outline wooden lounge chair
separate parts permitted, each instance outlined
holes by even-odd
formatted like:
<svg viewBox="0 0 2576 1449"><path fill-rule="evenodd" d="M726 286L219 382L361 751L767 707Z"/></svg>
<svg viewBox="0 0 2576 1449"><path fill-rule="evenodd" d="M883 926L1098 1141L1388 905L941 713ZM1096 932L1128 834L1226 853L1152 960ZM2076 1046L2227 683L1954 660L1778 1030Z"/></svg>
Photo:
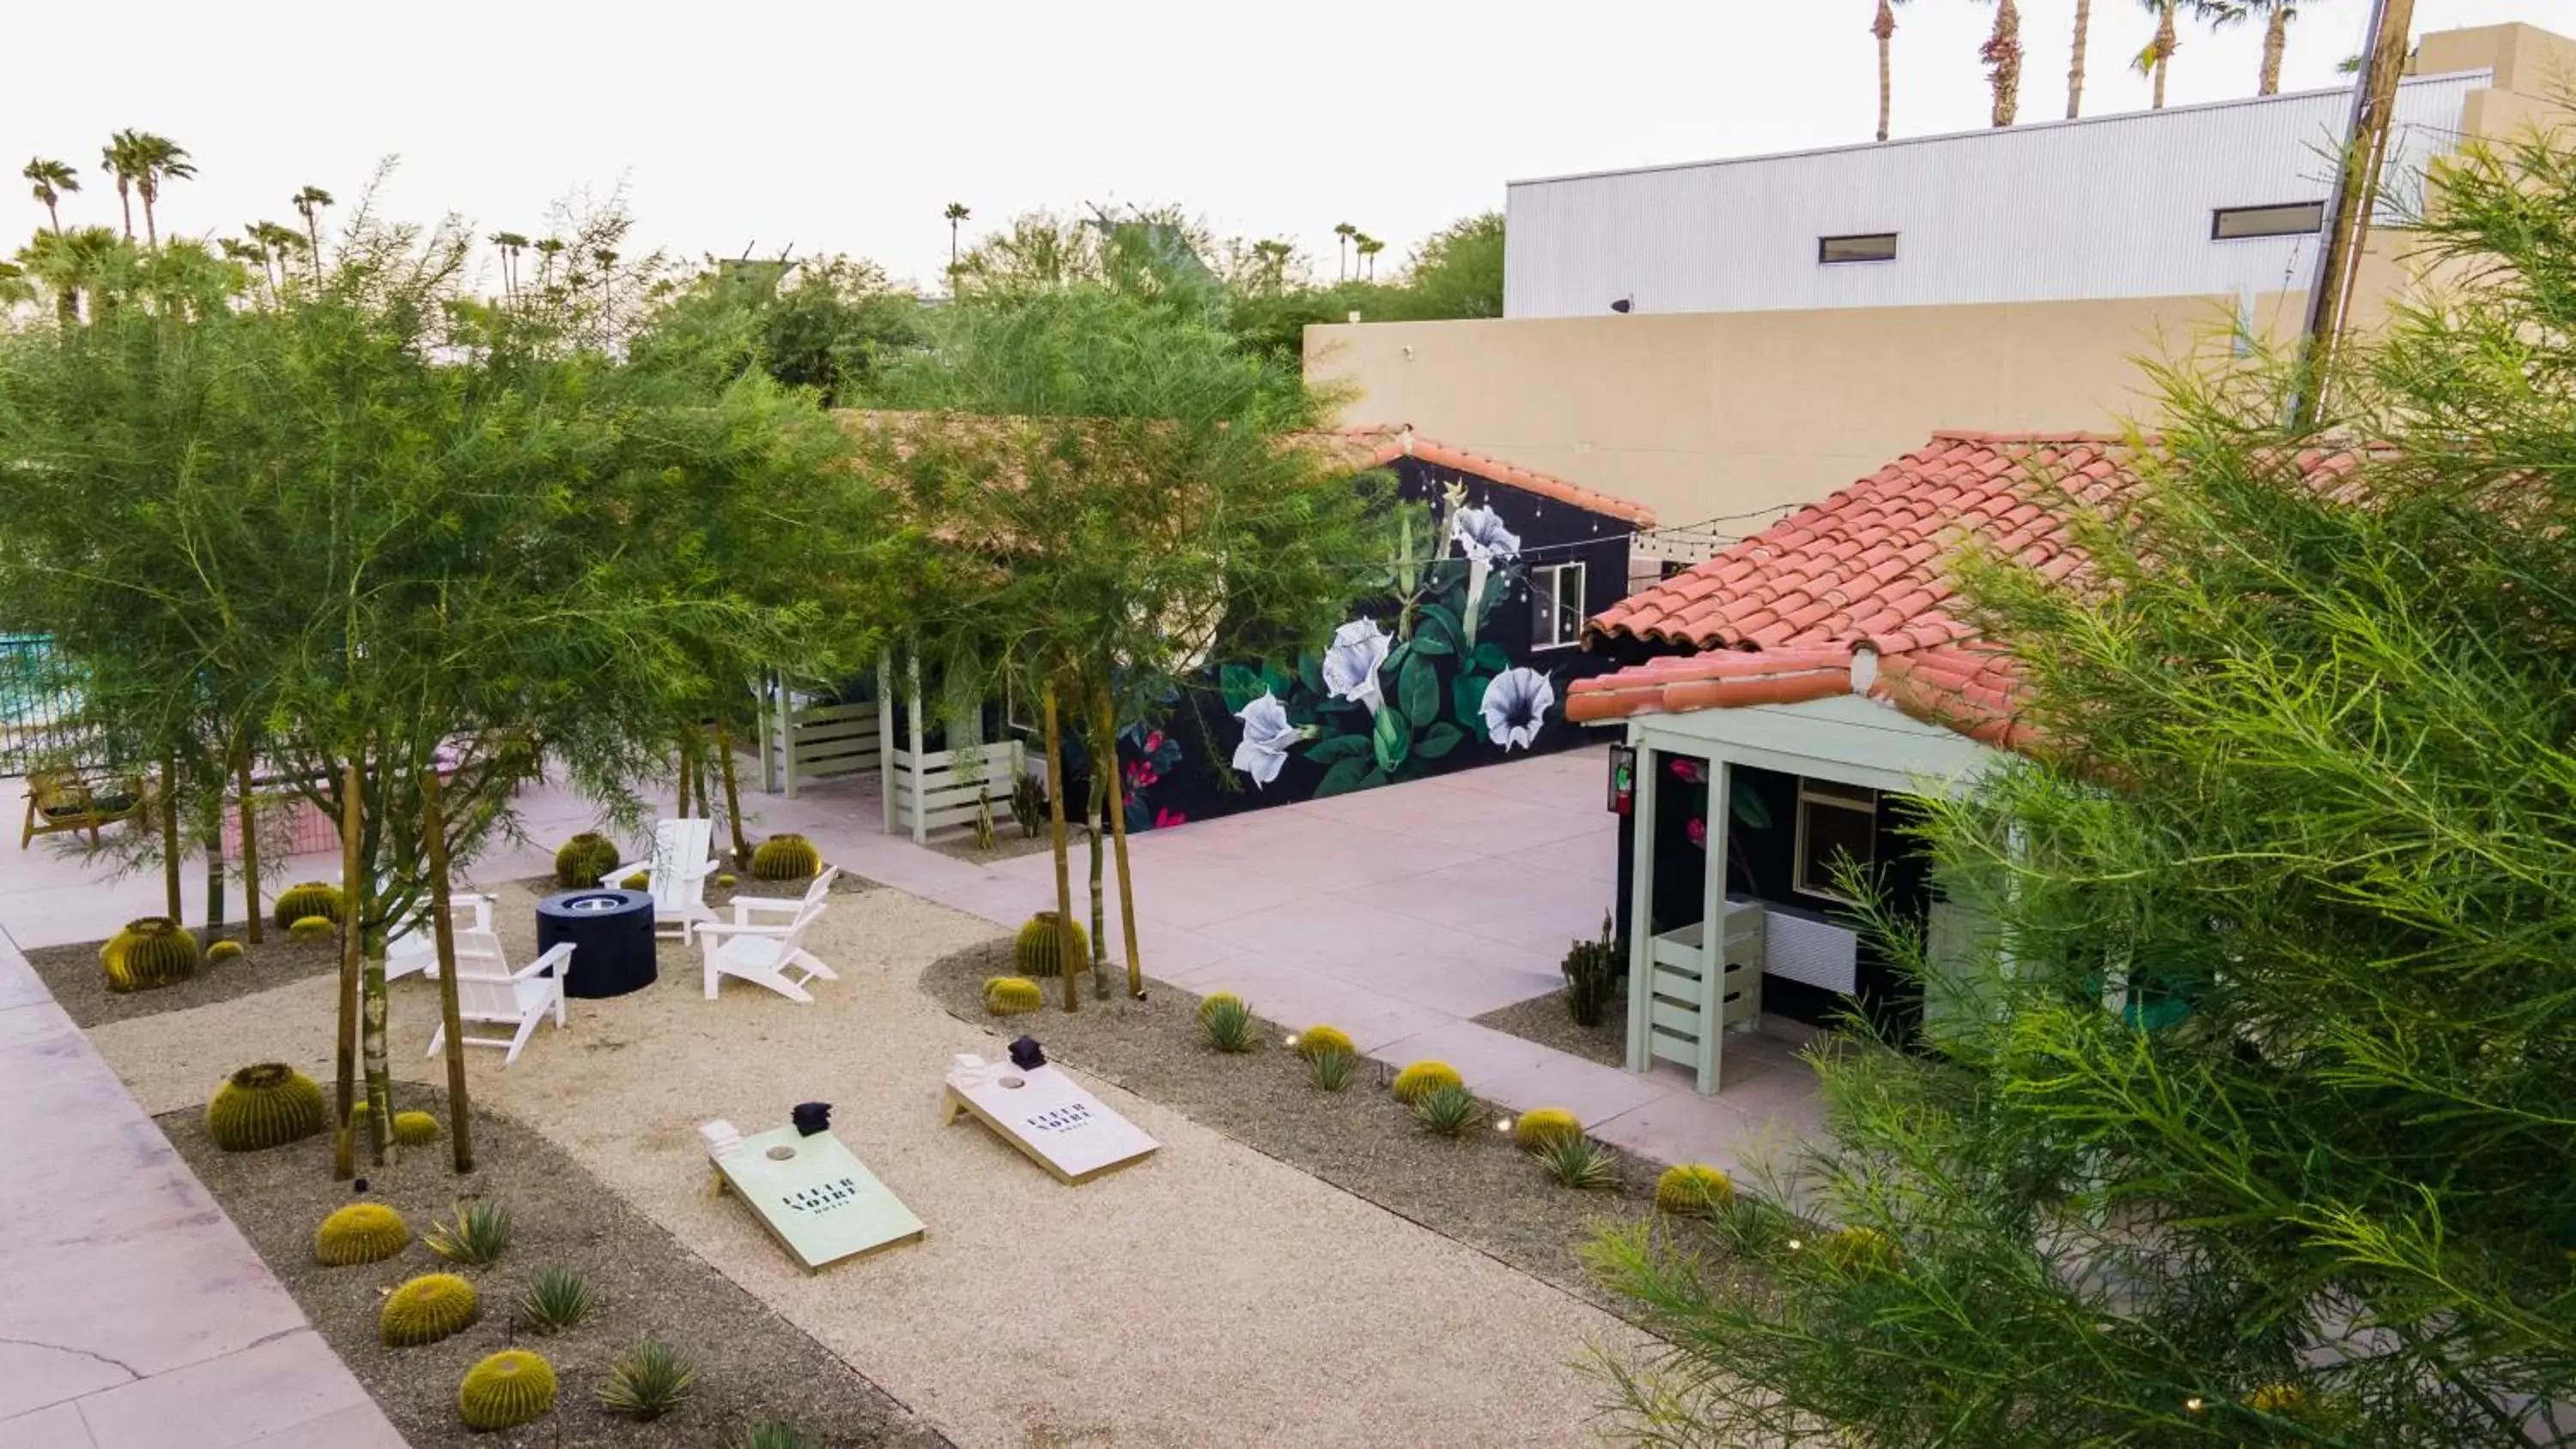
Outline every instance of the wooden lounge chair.
<svg viewBox="0 0 2576 1449"><path fill-rule="evenodd" d="M808 987L814 980L837 980L837 974L803 947L804 937L827 909L820 896L826 880L820 877L804 902L764 901L755 907L738 900L733 922L707 922L694 927L705 949L704 994L709 1001L717 998L722 977L731 976L761 985L798 1002L812 1002ZM790 920L766 926L751 921L753 912L784 907L794 912Z"/></svg>
<svg viewBox="0 0 2576 1449"><path fill-rule="evenodd" d="M411 920L389 939L386 948L386 980L392 981L417 972L435 980L438 973L435 936L425 900ZM492 916L494 897L477 894L455 894L450 897L449 912L454 949L460 965L481 960L494 967L501 964L497 956L487 958L479 954L484 940L495 940Z"/></svg>
<svg viewBox="0 0 2576 1449"><path fill-rule="evenodd" d="M464 1043L505 1049L504 1068L513 1063L541 1020L551 1013L559 1030L567 1023L564 973L575 949L571 943L556 944L529 966L512 971L496 934L460 932L456 983L461 1024L498 1024L513 1029L509 1037L462 1035ZM428 1055L438 1056L444 1042L444 1024L431 1037ZM470 958L466 949L469 938L473 947Z"/></svg>
<svg viewBox="0 0 2576 1449"><path fill-rule="evenodd" d="M41 769L30 772L26 781L27 803L21 850L27 849L35 836L85 830L96 847L103 826L135 817L142 808L144 792L135 781L93 783L77 771L66 769Z"/></svg>
<svg viewBox="0 0 2576 1449"><path fill-rule="evenodd" d="M647 891L653 896L656 933L676 928L678 939L686 943L694 926L717 918L704 899L706 883L721 864L712 854L713 821L704 817L659 820L650 858L620 865L599 878L600 886L618 889L624 880L641 871L648 877Z"/></svg>

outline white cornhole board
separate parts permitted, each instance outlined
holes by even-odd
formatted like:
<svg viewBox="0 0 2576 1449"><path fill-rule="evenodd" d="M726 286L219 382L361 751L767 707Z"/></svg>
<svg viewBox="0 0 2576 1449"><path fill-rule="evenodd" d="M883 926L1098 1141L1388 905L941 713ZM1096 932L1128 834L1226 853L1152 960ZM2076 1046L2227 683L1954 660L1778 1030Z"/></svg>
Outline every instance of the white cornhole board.
<svg viewBox="0 0 2576 1449"><path fill-rule="evenodd" d="M765 1226L809 1271L922 1239L925 1225L862 1163L829 1132L803 1137L792 1125L744 1138L720 1120L700 1128L721 1179L749 1204Z"/></svg>
<svg viewBox="0 0 2576 1449"><path fill-rule="evenodd" d="M971 1114L1067 1184L1079 1184L1151 1155L1159 1144L1051 1064L1024 1071L1008 1062L986 1063L979 1056L960 1054L945 1080L943 1123L953 1122L961 1110Z"/></svg>

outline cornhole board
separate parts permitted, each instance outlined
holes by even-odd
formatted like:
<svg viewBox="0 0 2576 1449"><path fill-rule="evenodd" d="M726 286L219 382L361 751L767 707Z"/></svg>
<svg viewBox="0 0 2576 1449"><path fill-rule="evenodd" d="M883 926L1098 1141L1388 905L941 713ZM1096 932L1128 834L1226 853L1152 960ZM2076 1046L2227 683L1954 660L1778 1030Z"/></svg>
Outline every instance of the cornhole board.
<svg viewBox="0 0 2576 1449"><path fill-rule="evenodd" d="M961 1054L945 1080L943 1123L952 1123L961 1111L972 1115L1066 1184L1078 1185L1140 1160L1157 1150L1156 1141L1051 1064L1024 1070L1008 1062L987 1063L977 1056Z"/></svg>
<svg viewBox="0 0 2576 1449"><path fill-rule="evenodd" d="M925 1225L829 1131L804 1137L791 1125L738 1139L739 1146L712 1159L722 1181L747 1202L769 1232L809 1271L922 1239Z"/></svg>

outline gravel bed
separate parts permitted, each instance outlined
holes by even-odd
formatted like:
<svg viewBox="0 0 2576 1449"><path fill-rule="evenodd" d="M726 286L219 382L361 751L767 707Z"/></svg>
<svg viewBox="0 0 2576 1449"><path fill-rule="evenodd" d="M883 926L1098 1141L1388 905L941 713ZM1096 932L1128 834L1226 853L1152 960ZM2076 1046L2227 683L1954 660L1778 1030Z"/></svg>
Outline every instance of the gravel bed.
<svg viewBox="0 0 2576 1449"><path fill-rule="evenodd" d="M242 956L225 963L201 963L196 976L175 985L130 993L110 992L100 958L104 940L46 947L25 951L26 958L59 1004L81 1028L200 1007L337 970L340 953L336 936L320 942L295 942L273 926L265 930L262 945L245 944ZM211 946L214 939L239 939L239 922L210 939L199 931L200 946Z"/></svg>
<svg viewBox="0 0 2576 1449"><path fill-rule="evenodd" d="M1623 992L1606 1005L1598 1024L1589 1028L1577 1024L1567 1010L1562 992L1521 1001L1473 1019L1477 1024L1548 1047L1606 1065L1625 1066L1625 1036L1628 1005Z"/></svg>
<svg viewBox="0 0 2576 1449"><path fill-rule="evenodd" d="M634 1210L570 1156L508 1117L475 1113L476 1172L460 1180L448 1170L447 1145L405 1151L394 1166L363 1170L369 1197L399 1210L417 1236L394 1260L358 1267L322 1267L312 1260L314 1225L354 1193L331 1179L329 1134L270 1151L228 1154L212 1147L198 1111L170 1112L158 1119L163 1130L414 1449L456 1446L649 1449L728 1444L757 1420L786 1419L818 1446L944 1446L948 1443L829 1352ZM554 1413L516 1430L477 1434L464 1426L455 1407L456 1385L474 1361L507 1345L531 1349L555 1368L560 1386ZM648 1424L613 1415L593 1393L620 1352L646 1335L661 1338L692 1356L700 1372L695 1394L680 1410ZM456 1271L475 1283L483 1303L477 1324L436 1344L396 1349L382 1344L376 1322L382 1294L409 1277L432 1271ZM458 1267L433 1255L418 1239L461 1198L507 1204L515 1224L511 1247L489 1268ZM516 1332L509 1304L540 1270L573 1267L590 1282L596 1302L589 1320L559 1335ZM398 1083L396 1105L444 1112L443 1093Z"/></svg>

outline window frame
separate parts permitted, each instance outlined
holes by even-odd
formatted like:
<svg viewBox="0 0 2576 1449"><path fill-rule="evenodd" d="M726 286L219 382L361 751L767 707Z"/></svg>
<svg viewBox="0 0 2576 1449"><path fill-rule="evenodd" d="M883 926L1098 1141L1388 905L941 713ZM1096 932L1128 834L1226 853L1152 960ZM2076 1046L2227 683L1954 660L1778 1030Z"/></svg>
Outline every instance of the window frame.
<svg viewBox="0 0 2576 1449"><path fill-rule="evenodd" d="M2214 207L2211 212L2209 240L2213 242L2268 240L2314 236L2323 233L2327 203L2323 198L2317 200ZM2315 224L2302 229L2257 231L2229 234L2224 229L2227 218L2262 213L2302 211L2314 210Z"/></svg>
<svg viewBox="0 0 2576 1449"><path fill-rule="evenodd" d="M1831 901L1857 909L1863 904L1834 889L1831 880L1811 884L1808 873L1810 808L1836 809L1865 816L1870 825L1871 845L1868 856L1858 861L1866 868L1875 864L1875 830L1881 792L1873 788L1800 776L1797 791L1791 886L1794 893Z"/></svg>
<svg viewBox="0 0 2576 1449"><path fill-rule="evenodd" d="M1533 565L1529 575L1533 617L1531 653L1546 652L1580 647L1585 613L1583 601L1588 591L1588 560L1575 558ZM1567 570L1573 571L1577 584L1577 601L1572 632L1566 637L1556 638L1557 605L1561 602L1563 581ZM1543 603L1537 581L1542 574L1550 576L1551 581ZM1548 642L1541 642L1540 627L1546 625Z"/></svg>
<svg viewBox="0 0 2576 1449"><path fill-rule="evenodd" d="M1818 236L1817 245L1817 264L1821 266L1837 266L1893 263L1899 260L1901 231L1889 231ZM1873 242L1883 238L1887 245L1886 255L1832 256L1830 251L1834 243Z"/></svg>

